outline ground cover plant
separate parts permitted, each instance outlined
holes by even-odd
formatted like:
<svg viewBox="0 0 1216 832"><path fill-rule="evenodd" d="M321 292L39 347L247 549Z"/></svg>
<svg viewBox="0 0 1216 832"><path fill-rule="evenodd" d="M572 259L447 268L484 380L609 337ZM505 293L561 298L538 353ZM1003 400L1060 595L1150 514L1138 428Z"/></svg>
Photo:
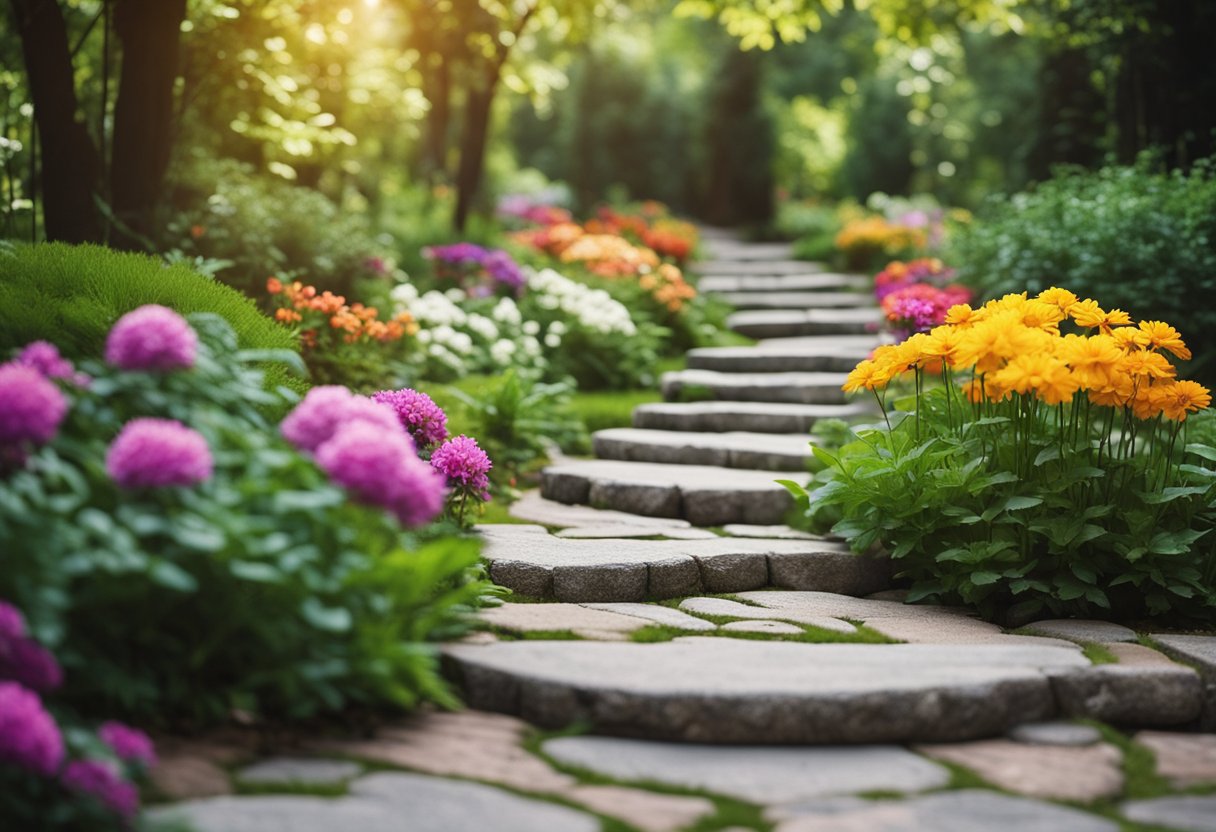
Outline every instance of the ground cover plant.
<svg viewBox="0 0 1216 832"><path fill-rule="evenodd" d="M25 612L32 635L55 651L65 667L64 703L83 713L189 725L221 720L238 710L257 720L293 719L349 707L408 707L425 698L452 703L428 641L458 634L467 624L465 615L483 592L476 542L455 536L453 526L435 525L450 485L478 489L486 460L474 460L468 439L441 464L434 463L447 438L441 412L414 391L390 391L390 403L379 403L335 386L314 387L298 404L286 390L267 390L258 364L275 358L300 363L295 354L240 350L233 328L216 315L182 316L152 304L122 316L107 336L103 360L86 359L73 368L48 342L34 343L0 368L0 540L6 566L0 573L0 595Z"/></svg>
<svg viewBox="0 0 1216 832"><path fill-rule="evenodd" d="M804 508L807 527L843 535L857 552L882 544L912 584L912 601L927 598L971 604L987 616L1074 615L1164 615L1213 621L1216 611L1216 447L1187 439L1187 418L1211 405L1209 389L1178 377L1173 361L1190 357L1179 331L1163 321L1140 321L1054 286L1035 297L1011 294L977 308L953 306L944 325L879 350L851 373L844 389L874 395L884 407L886 425L856 431L854 440L833 454L815 449L826 465L810 491L788 484ZM886 415L886 398L892 381L907 374L913 394ZM942 384L929 383L934 373L942 374Z"/></svg>

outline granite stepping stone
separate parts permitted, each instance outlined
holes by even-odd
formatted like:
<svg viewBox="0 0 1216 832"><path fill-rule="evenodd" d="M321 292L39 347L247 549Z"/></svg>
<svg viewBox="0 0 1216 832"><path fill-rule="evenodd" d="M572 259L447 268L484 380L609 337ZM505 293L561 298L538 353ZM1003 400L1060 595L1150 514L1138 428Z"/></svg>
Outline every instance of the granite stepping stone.
<svg viewBox="0 0 1216 832"><path fill-rule="evenodd" d="M634 428L696 432L743 432L793 434L809 434L817 422L824 419L849 419L874 413L873 407L862 398L846 404L786 404L759 402L711 401L680 403L651 403L638 406L633 413Z"/></svg>
<svg viewBox="0 0 1216 832"><path fill-rule="evenodd" d="M710 261L732 260L747 261L776 260L788 260L792 258L793 244L786 242L754 242L710 240L704 244Z"/></svg>
<svg viewBox="0 0 1216 832"><path fill-rule="evenodd" d="M719 293L719 297L737 309L744 310L756 309L843 308L873 307L875 302L872 295L855 292L840 292L818 291L799 292L751 291L745 289L741 291Z"/></svg>
<svg viewBox="0 0 1216 832"><path fill-rule="evenodd" d="M1072 619L1054 619L1033 622L1026 625L1024 629L1041 635L1060 638L1081 643L1090 642L1107 644L1121 642L1134 642L1138 639L1136 632L1124 626L1105 621Z"/></svg>
<svg viewBox="0 0 1216 832"><path fill-rule="evenodd" d="M938 793L900 801L866 801L855 798L837 798L799 805L797 815L787 811L784 816L791 818L777 825L775 832L930 832L995 832L999 830L1019 830L1023 832L1118 832L1120 826L1112 821L1072 808L980 790L964 790Z"/></svg>
<svg viewBox="0 0 1216 832"><path fill-rule="evenodd" d="M264 785L287 785L330 786L341 785L362 773L362 767L352 762L314 758L278 757L260 761L241 769L235 777L242 782Z"/></svg>
<svg viewBox="0 0 1216 832"><path fill-rule="evenodd" d="M784 345L765 342L749 347L708 347L691 349L686 355L687 368L692 369L739 373L772 372L849 372L880 343L873 336L839 336L808 339L811 343Z"/></svg>
<svg viewBox="0 0 1216 832"><path fill-rule="evenodd" d="M661 392L665 399L674 401L694 390L704 398L734 401L754 401L799 404L840 404L846 402L846 395L841 388L846 379L846 373L726 373L710 370L684 370L662 374L660 382Z"/></svg>
<svg viewBox="0 0 1216 832"><path fill-rule="evenodd" d="M793 505L793 499L771 471L691 465L671 465L613 460L565 461L543 469L541 486L542 496L557 502L587 504L594 507L652 516L682 518L697 526L714 526L732 523L766 524L783 522ZM805 483L808 475L791 472L787 478Z"/></svg>
<svg viewBox="0 0 1216 832"><path fill-rule="evenodd" d="M755 310L736 312L729 316L726 323L729 328L742 335L755 338L769 338L842 334L853 335L877 332L882 316L882 311L874 307L856 309L818 310Z"/></svg>
<svg viewBox="0 0 1216 832"><path fill-rule="evenodd" d="M1102 733L1092 726L1069 722L1053 721L1054 722L1034 723L1017 726L1009 732L1009 738L1017 742L1035 745L1068 746L1080 747L1092 745L1102 741Z"/></svg>
<svg viewBox="0 0 1216 832"><path fill-rule="evenodd" d="M635 428L616 428L598 431L593 436L594 451L598 458L670 464L706 465L733 468L762 469L774 471L805 471L811 454L809 437L804 434L779 434L736 432L710 433L654 430Z"/></svg>
<svg viewBox="0 0 1216 832"><path fill-rule="evenodd" d="M761 526L741 524L729 524L722 527L722 531L732 536L747 538L778 539L809 540L818 539L816 535L780 524L776 525Z"/></svg>
<svg viewBox="0 0 1216 832"><path fill-rule="evenodd" d="M1127 802L1122 805L1122 811L1125 817L1139 823L1168 828L1180 832L1216 832L1216 796L1174 796Z"/></svg>
<svg viewBox="0 0 1216 832"><path fill-rule="evenodd" d="M718 598L689 598L680 602L680 609L702 615L725 616L759 622L767 622L776 619L797 622L801 624L844 633L856 633L855 626L838 618L820 615L809 615L796 612L786 615L775 615L773 610L739 603L731 600ZM803 632L799 627L785 632ZM725 625L724 629L731 628L731 625ZM733 627L738 630L743 628Z"/></svg>
<svg viewBox="0 0 1216 832"><path fill-rule="evenodd" d="M696 265L695 272L703 277L722 275L736 277L802 275L810 275L822 273L822 266L808 261L786 260L757 260L753 261L720 259L701 262Z"/></svg>
<svg viewBox="0 0 1216 832"><path fill-rule="evenodd" d="M770 585L800 589L813 586L834 592L865 594L883 588L889 579L889 563L881 557L857 556L840 543L820 540L774 540L719 537L703 541L655 540L583 540L555 538L538 526L486 525L478 527L484 538L483 557L488 561L492 580L523 595L572 602L635 602L650 598L668 598L704 592L736 592Z"/></svg>
<svg viewBox="0 0 1216 832"><path fill-rule="evenodd" d="M826 644L692 637L656 644L555 641L522 641L480 645L449 645L443 649L445 664L472 707L515 714L549 729L586 721L597 733L706 743L821 744L964 740L1001 734L1020 722L1040 721L1053 715L1055 704L1045 669L1086 665L1086 659L1075 649L1050 647Z"/></svg>
<svg viewBox="0 0 1216 832"><path fill-rule="evenodd" d="M653 623L688 631L706 632L716 630L718 626L711 622L672 608L656 604L630 603L590 603L583 606L593 609L641 618Z"/></svg>
<svg viewBox="0 0 1216 832"><path fill-rule="evenodd" d="M1201 725L1206 730L1216 729L1216 635L1187 635L1155 634L1151 637L1166 653L1197 668L1203 679L1205 691L1205 699Z"/></svg>
<svg viewBox="0 0 1216 832"><path fill-rule="evenodd" d="M560 829L564 832L599 832L602 824L594 816L544 801L526 798L484 785L410 774L385 772L368 775L350 783L350 796L333 799L305 796L262 796L209 798L151 810L146 815L157 823L176 818L188 822L196 832L325 832L347 829L363 832L402 832L405 817L409 832L452 832L456 830L492 829L496 832L535 832L540 829Z"/></svg>
<svg viewBox="0 0 1216 832"><path fill-rule="evenodd" d="M605 526L571 527L559 530L554 535L560 538L583 539L613 539L658 537L671 539L694 540L711 540L717 537L714 533L706 530L691 528L652 528L630 525L610 525Z"/></svg>
<svg viewBox="0 0 1216 832"><path fill-rule="evenodd" d="M544 742L543 750L558 761L619 780L655 782L674 787L707 791L762 805L776 805L822 797L878 791L907 793L939 788L949 783L950 775L946 769L897 746L831 747L695 746L603 737L582 736L558 738Z"/></svg>
<svg viewBox="0 0 1216 832"><path fill-rule="evenodd" d="M1123 791L1122 754L1114 746L1104 743L1083 746L1033 745L1006 739L994 739L965 743L919 746L915 750L934 759L958 765L971 770L986 781L1004 790L1030 797L1086 803L1119 795Z"/></svg>
<svg viewBox="0 0 1216 832"><path fill-rule="evenodd" d="M1216 784L1216 734L1194 734L1152 731L1140 731L1134 737L1135 742L1149 749L1155 756L1157 773L1179 789L1199 785Z"/></svg>
<svg viewBox="0 0 1216 832"><path fill-rule="evenodd" d="M872 280L861 275L820 272L777 275L755 275L707 274L698 281L697 287L700 291L708 293L759 292L857 291L872 288Z"/></svg>
<svg viewBox="0 0 1216 832"><path fill-rule="evenodd" d="M646 626L650 623L643 618L567 603L531 604L505 603L498 606L484 608L478 612L478 619L493 626L517 632L580 631L584 630L629 633Z"/></svg>
<svg viewBox="0 0 1216 832"><path fill-rule="evenodd" d="M1140 664L1125 663L1096 665L1052 676L1053 687L1061 713L1066 716L1087 717L1117 724L1145 726L1169 726L1190 723L1199 717L1203 709L1203 685L1199 675L1192 668L1179 664L1147 662Z"/></svg>
<svg viewBox="0 0 1216 832"><path fill-rule="evenodd" d="M772 635L800 635L804 633L804 629L788 622L763 619L730 622L722 625L720 629L724 632L733 633L748 633Z"/></svg>
<svg viewBox="0 0 1216 832"><path fill-rule="evenodd" d="M676 518L649 517L630 513L597 509L587 506L573 505L555 502L542 497L539 489L533 489L523 493L508 509L508 513L515 518L546 526L561 527L590 527L612 525L632 526L649 529L687 529L692 526L687 521Z"/></svg>

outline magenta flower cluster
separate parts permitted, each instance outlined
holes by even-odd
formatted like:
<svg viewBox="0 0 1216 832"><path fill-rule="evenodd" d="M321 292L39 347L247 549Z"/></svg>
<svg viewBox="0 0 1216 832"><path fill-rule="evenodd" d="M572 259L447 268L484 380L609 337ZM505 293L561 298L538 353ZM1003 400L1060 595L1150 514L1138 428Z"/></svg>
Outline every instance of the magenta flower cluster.
<svg viewBox="0 0 1216 832"><path fill-rule="evenodd" d="M198 432L174 420L147 418L139 418L128 421L111 444L106 455L106 471L120 487L128 489L194 485L210 479L213 469L213 459L206 439Z"/></svg>
<svg viewBox="0 0 1216 832"><path fill-rule="evenodd" d="M111 750L117 758L125 762L137 764L145 768L152 768L156 763L157 759L154 746L151 739L146 733L116 721L107 721L98 730L98 736Z"/></svg>
<svg viewBox="0 0 1216 832"><path fill-rule="evenodd" d="M106 761L91 759L70 761L61 777L61 782L68 791L96 800L113 813L129 823L134 821L139 807L139 795L135 785L123 779L113 765Z"/></svg>
<svg viewBox="0 0 1216 832"><path fill-rule="evenodd" d="M445 440L448 434L446 426L447 418L443 410L426 394L409 388L394 391L385 390L373 394L372 399L391 408L403 426L420 449L427 449Z"/></svg>
<svg viewBox="0 0 1216 832"><path fill-rule="evenodd" d="M105 347L105 358L108 363L125 370L163 372L194 367L198 344L197 334L182 316L164 306L150 304L138 308L122 316L110 330Z"/></svg>
<svg viewBox="0 0 1216 832"><path fill-rule="evenodd" d="M10 763L34 774L50 777L57 772L63 761L65 753L63 737L57 725L35 693L12 681L0 681L0 762Z"/></svg>
<svg viewBox="0 0 1216 832"><path fill-rule="evenodd" d="M15 362L0 364L0 446L17 449L27 444L42 445L54 437L68 409L67 399L54 383L35 368Z"/></svg>
<svg viewBox="0 0 1216 832"><path fill-rule="evenodd" d="M81 387L88 386L91 380L87 374L76 371L72 363L61 355L57 347L46 341L35 341L27 345L17 356L16 363L33 368L49 379L61 379Z"/></svg>
<svg viewBox="0 0 1216 832"><path fill-rule="evenodd" d="M61 668L52 654L27 634L25 621L19 610L4 601L0 601L0 679L16 682L33 691L46 693L58 688L62 683L63 676Z"/></svg>
<svg viewBox="0 0 1216 832"><path fill-rule="evenodd" d="M453 487L478 496L483 500L487 500L491 497L488 492L489 484L488 474L492 467L492 462L484 450L480 448L475 440L464 435L460 435L446 442L435 451L431 458L432 467L444 475Z"/></svg>
<svg viewBox="0 0 1216 832"><path fill-rule="evenodd" d="M424 256L438 263L438 271L441 277L461 278L471 274L482 273L492 281L518 292L526 284L526 278L521 268L506 251L499 249L488 249L466 241L449 245L424 248Z"/></svg>
<svg viewBox="0 0 1216 832"><path fill-rule="evenodd" d="M357 395L342 387L329 386L312 389L280 425L283 435L299 449L313 453L318 466L336 483L351 491L359 501L385 508L405 526L418 526L430 521L442 509L445 482L418 457L415 444L392 406Z"/></svg>

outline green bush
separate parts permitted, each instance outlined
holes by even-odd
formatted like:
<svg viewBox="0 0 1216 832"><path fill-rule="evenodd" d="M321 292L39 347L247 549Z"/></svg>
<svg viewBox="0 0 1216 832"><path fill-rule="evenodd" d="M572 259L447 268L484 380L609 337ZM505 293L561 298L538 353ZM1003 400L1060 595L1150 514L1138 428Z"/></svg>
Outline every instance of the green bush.
<svg viewBox="0 0 1216 832"><path fill-rule="evenodd" d="M386 512L353 502L312 461L291 448L264 414L281 408L289 394L266 391L261 373L252 362L293 356L240 351L233 330L217 315L195 315L190 318L201 338L195 368L161 375L117 371L93 360L79 366L94 379L86 388L65 388L72 407L56 438L0 480L0 595L28 613L32 632L60 656L68 678L63 695L82 712L125 716L145 722L221 720L236 709L267 719L290 719L353 706L410 706L423 699L453 702L439 675L436 652L427 642L461 633L468 625L466 613L483 592L476 542L446 536L441 526L406 534ZM104 463L108 444L128 420L139 415L180 420L204 435L215 461L210 479L193 487L121 489L111 480Z"/></svg>
<svg viewBox="0 0 1216 832"><path fill-rule="evenodd" d="M38 339L53 341L65 355L75 358L99 354L109 328L120 316L144 304L160 304L181 313L212 312L224 318L233 329L242 349L295 349L294 336L259 311L253 302L238 291L194 272L183 265L168 266L152 257L115 251L98 246L46 243L37 245L0 245L0 355Z"/></svg>
<svg viewBox="0 0 1216 832"><path fill-rule="evenodd" d="M1112 307L1137 310L1143 318L1170 322L1179 329L1196 357L1185 373L1211 382L1216 372L1216 161L1197 165L1190 174L1156 172L1147 158L1134 167L1109 167L1097 172L1065 171L1031 191L991 203L981 219L955 237L954 252L946 261L958 269L959 279L992 297L1029 290L1032 295L1053 285L1065 285L1082 297L1100 297Z"/></svg>

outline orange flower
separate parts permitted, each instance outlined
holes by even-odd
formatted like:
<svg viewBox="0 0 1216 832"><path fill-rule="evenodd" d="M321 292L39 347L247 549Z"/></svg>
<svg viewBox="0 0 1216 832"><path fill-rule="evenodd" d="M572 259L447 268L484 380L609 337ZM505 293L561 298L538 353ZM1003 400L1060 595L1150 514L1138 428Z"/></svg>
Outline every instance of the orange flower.
<svg viewBox="0 0 1216 832"><path fill-rule="evenodd" d="M1138 328L1147 337L1149 345L1155 349L1159 348L1167 350L1180 360L1190 360L1192 355L1175 328L1161 321L1141 321Z"/></svg>
<svg viewBox="0 0 1216 832"><path fill-rule="evenodd" d="M1185 380L1153 387L1153 397L1167 419L1180 422L1185 421L1189 413L1197 412L1210 406L1211 402L1210 390L1194 381Z"/></svg>
<svg viewBox="0 0 1216 832"><path fill-rule="evenodd" d="M280 322L285 324L290 323L299 322L302 318L301 314L293 309L285 308L278 308L275 313L275 319Z"/></svg>
<svg viewBox="0 0 1216 832"><path fill-rule="evenodd" d="M266 289L269 294L276 295L282 292L284 287L281 281L276 277L272 276L267 279Z"/></svg>

